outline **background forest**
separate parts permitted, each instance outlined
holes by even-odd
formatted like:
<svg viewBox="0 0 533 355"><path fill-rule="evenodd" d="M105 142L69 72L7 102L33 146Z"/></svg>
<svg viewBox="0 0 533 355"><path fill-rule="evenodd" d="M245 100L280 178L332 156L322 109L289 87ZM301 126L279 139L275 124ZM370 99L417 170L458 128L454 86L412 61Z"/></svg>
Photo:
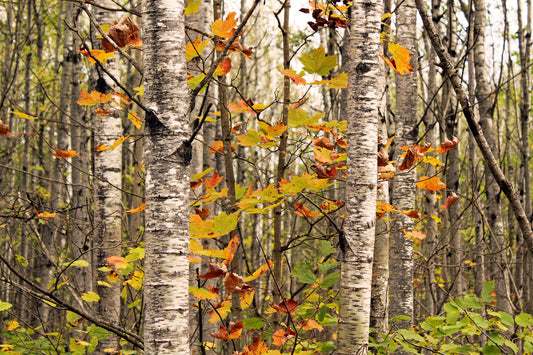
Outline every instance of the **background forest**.
<svg viewBox="0 0 533 355"><path fill-rule="evenodd" d="M531 0L463 0L369 0L271 1L174 0L2 0L0 12L0 354L406 354L533 354L533 249L531 172Z"/></svg>

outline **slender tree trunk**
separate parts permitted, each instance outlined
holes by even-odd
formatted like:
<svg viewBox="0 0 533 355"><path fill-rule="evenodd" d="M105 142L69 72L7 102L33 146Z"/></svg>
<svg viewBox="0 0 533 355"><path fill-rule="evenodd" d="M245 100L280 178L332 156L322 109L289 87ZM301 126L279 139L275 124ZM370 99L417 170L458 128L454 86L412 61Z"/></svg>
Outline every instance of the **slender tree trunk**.
<svg viewBox="0 0 533 355"><path fill-rule="evenodd" d="M397 41L412 53L411 64L414 69L411 74L403 76L397 75L396 131L394 159L399 159L402 152L401 147L405 145L409 146L415 143L418 135L417 122L418 118L417 111L417 68L416 8L413 0L407 0L400 3L397 12ZM401 315L413 317L413 241L407 237L405 233L413 230L413 219L402 214L398 214L392 226L391 257L390 293L391 297L390 317L393 318ZM415 190L416 168L401 174L399 179L392 184L392 205L399 210L412 210L415 206ZM413 319L396 321L390 325L394 328L410 328Z"/></svg>
<svg viewBox="0 0 533 355"><path fill-rule="evenodd" d="M381 49L379 41L383 5L381 1L354 1L351 10L351 32L347 49L349 84L349 98L346 115L348 121L347 140L348 144L347 153L346 218L344 229L345 245L341 267L338 342L337 354L366 354L368 350L372 272L376 219L377 149L379 108L384 92L384 85L379 56Z"/></svg>
<svg viewBox="0 0 533 355"><path fill-rule="evenodd" d="M146 121L145 155L146 159L146 228L145 241L146 245L145 268L145 313L144 342L146 354L186 354L190 352L188 337L189 224L189 162L186 156L191 154L186 145L189 134L189 95L187 82L185 57L184 0L146 0L143 5L143 54L145 74L145 99L147 108Z"/></svg>

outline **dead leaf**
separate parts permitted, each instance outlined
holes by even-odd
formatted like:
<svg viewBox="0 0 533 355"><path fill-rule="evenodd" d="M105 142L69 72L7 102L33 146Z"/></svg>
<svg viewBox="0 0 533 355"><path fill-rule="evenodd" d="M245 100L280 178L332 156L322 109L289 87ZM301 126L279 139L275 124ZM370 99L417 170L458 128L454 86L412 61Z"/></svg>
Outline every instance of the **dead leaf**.
<svg viewBox="0 0 533 355"><path fill-rule="evenodd" d="M448 208L455 204L456 202L459 198L456 193L452 191L452 192L448 194L446 201L446 203L441 206L442 211L443 210Z"/></svg>
<svg viewBox="0 0 533 355"><path fill-rule="evenodd" d="M290 298L285 300L285 302L281 301L278 305L272 304L270 304L271 307L277 311L280 312L287 314L288 313L293 313L297 310L298 306L298 302Z"/></svg>
<svg viewBox="0 0 533 355"><path fill-rule="evenodd" d="M139 31L139 27L132 21L130 17L126 17L119 22L114 22L110 27L106 33L107 36L114 41L116 45L120 48L122 48L129 44L134 45L140 45L140 37L135 34ZM102 47L106 53L113 52L116 50L111 43L104 38L101 38Z"/></svg>
<svg viewBox="0 0 533 355"><path fill-rule="evenodd" d="M206 273L202 275L198 275L199 278L204 279L210 279L219 277L224 275L228 272L227 267L225 264L219 264L209 263L208 269Z"/></svg>
<svg viewBox="0 0 533 355"><path fill-rule="evenodd" d="M241 282L243 282L243 278L240 276L234 273L227 273L224 279L224 284L228 293L232 293Z"/></svg>

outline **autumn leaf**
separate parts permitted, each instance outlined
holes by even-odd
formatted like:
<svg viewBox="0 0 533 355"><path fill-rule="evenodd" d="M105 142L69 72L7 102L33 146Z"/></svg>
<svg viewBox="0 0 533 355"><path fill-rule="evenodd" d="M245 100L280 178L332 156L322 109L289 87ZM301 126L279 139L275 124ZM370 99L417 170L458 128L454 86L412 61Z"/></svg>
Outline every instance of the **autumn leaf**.
<svg viewBox="0 0 533 355"><path fill-rule="evenodd" d="M253 114L257 114L267 107L266 105L262 104L254 104L250 98L246 101L242 100L243 99L238 99L238 104L233 103L229 103L228 105L228 109L233 112L239 113L248 112Z"/></svg>
<svg viewBox="0 0 533 355"><path fill-rule="evenodd" d="M196 57L202 55L203 51L207 46L209 43L211 39L209 38L202 42L202 36L198 36L193 42L189 42L186 46L186 61L189 61Z"/></svg>
<svg viewBox="0 0 533 355"><path fill-rule="evenodd" d="M287 314L288 313L293 313L297 310L298 306L298 302L290 298L285 300L285 302L281 301L278 305L272 304L270 304L271 307L277 311L280 312Z"/></svg>
<svg viewBox="0 0 533 355"><path fill-rule="evenodd" d="M128 118L133 124L137 129L140 129L142 125L142 121L141 119L136 112L129 110L128 113Z"/></svg>
<svg viewBox="0 0 533 355"><path fill-rule="evenodd" d="M234 28L239 20L235 18L236 14L235 12L230 12L227 16L225 20L219 19L214 22L211 27L212 33L217 36L225 38L230 38L236 30Z"/></svg>
<svg viewBox="0 0 533 355"><path fill-rule="evenodd" d="M189 286L189 292L191 292L194 296L200 300L207 300L205 299L213 300L216 298L221 298L219 297L221 296L216 293L207 290L203 288L198 288L191 286Z"/></svg>
<svg viewBox="0 0 533 355"><path fill-rule="evenodd" d="M232 63L230 58L228 57L226 57L217 67L214 73L215 74L219 76L225 75L225 74L229 73L232 67Z"/></svg>
<svg viewBox="0 0 533 355"><path fill-rule="evenodd" d="M210 210L206 207L202 209L195 209L195 214L199 215L203 221L204 220L210 215Z"/></svg>
<svg viewBox="0 0 533 355"><path fill-rule="evenodd" d="M223 179L223 176L219 176L218 172L214 172L212 176L209 178L204 178L204 184L206 188L206 189L217 186Z"/></svg>
<svg viewBox="0 0 533 355"><path fill-rule="evenodd" d="M72 150L65 151L60 149L55 148L55 153L52 153L53 156L57 158L71 158L78 155L78 154L76 151Z"/></svg>
<svg viewBox="0 0 533 355"><path fill-rule="evenodd" d="M412 240L422 240L428 238L426 237L428 236L423 233L415 231L410 231L412 232L407 231L404 229L403 231L408 238Z"/></svg>
<svg viewBox="0 0 533 355"><path fill-rule="evenodd" d="M309 96L304 96L296 103L290 105L291 109L295 110L302 106L309 98Z"/></svg>
<svg viewBox="0 0 533 355"><path fill-rule="evenodd" d="M267 353L268 349L268 345L262 341L260 337L255 337L253 340L253 345L245 346L243 348L243 352L238 355L262 355Z"/></svg>
<svg viewBox="0 0 533 355"><path fill-rule="evenodd" d="M275 138L280 136L287 130L287 126L286 126L280 121L275 124L277 125L270 125L264 122L260 121L259 120L258 124L262 132L265 134L266 138L271 139L275 139Z"/></svg>
<svg viewBox="0 0 533 355"><path fill-rule="evenodd" d="M247 147L257 146L261 141L262 136L256 131L252 129L248 130L248 131L246 135L237 135L236 137L240 144Z"/></svg>
<svg viewBox="0 0 533 355"><path fill-rule="evenodd" d="M296 73L294 70L290 69L282 69L278 68L278 71L284 75L288 77L297 85L302 84L306 84L306 80Z"/></svg>
<svg viewBox="0 0 533 355"><path fill-rule="evenodd" d="M267 261L269 262L263 265L255 271L252 275L247 277L242 280L245 282L249 282L254 280L258 278L263 275L266 271L268 271L271 266L275 264L269 260Z"/></svg>
<svg viewBox="0 0 533 355"><path fill-rule="evenodd" d="M56 215L55 211L54 213L46 212L42 212L37 215L37 217L42 218L52 218L56 216Z"/></svg>
<svg viewBox="0 0 533 355"><path fill-rule="evenodd" d="M446 203L441 206L442 211L443 210L448 208L455 204L459 198L456 193L452 191L447 197L446 202Z"/></svg>
<svg viewBox="0 0 533 355"><path fill-rule="evenodd" d="M145 200L139 207L125 211L126 216L127 215L143 211L144 209L145 211L146 204Z"/></svg>
<svg viewBox="0 0 533 355"><path fill-rule="evenodd" d="M458 138L454 136L451 141L447 139L440 145L438 149L436 149L437 152L442 153L446 152L452 149L459 143L459 139Z"/></svg>
<svg viewBox="0 0 533 355"><path fill-rule="evenodd" d="M95 64L96 62L92 57L96 58L99 62L104 63L109 59L114 57L114 53L110 52L109 53L103 50L93 50L79 49L78 52L79 52L84 56L88 58L91 64Z"/></svg>
<svg viewBox="0 0 533 355"><path fill-rule="evenodd" d="M223 282L225 286L228 293L232 293L238 285L242 282L243 282L243 278L240 276L234 273L230 273L228 272L224 278Z"/></svg>
<svg viewBox="0 0 533 355"><path fill-rule="evenodd" d="M391 164L390 163L383 167L379 166L378 169L378 173L380 174L380 178L383 179L389 179L393 177L395 172L396 172L396 168Z"/></svg>
<svg viewBox="0 0 533 355"><path fill-rule="evenodd" d="M236 38L231 44L228 49L228 53L235 52L235 51L239 52L249 59L252 59L251 56L253 54L253 50L252 47L246 48L244 48L242 44L240 42L239 38ZM226 45L227 44L227 40L218 40L216 46L215 45L215 50L222 51Z"/></svg>
<svg viewBox="0 0 533 355"><path fill-rule="evenodd" d="M389 159L388 152L383 148L385 147L380 147L377 157L378 159L378 167L380 167L387 166L389 163Z"/></svg>
<svg viewBox="0 0 533 355"><path fill-rule="evenodd" d="M17 329L20 325L18 321L14 320L10 321L8 321L6 325L6 329L7 331L11 331Z"/></svg>
<svg viewBox="0 0 533 355"><path fill-rule="evenodd" d="M100 296L96 293L91 291L92 292L82 293L81 295L82 299L86 301L87 302L97 302L100 300Z"/></svg>
<svg viewBox="0 0 533 355"><path fill-rule="evenodd" d="M420 215L419 210L412 210L398 211L397 209L397 212L401 213L411 218L415 219L419 219L420 217Z"/></svg>
<svg viewBox="0 0 533 355"><path fill-rule="evenodd" d="M398 168L399 171L408 170L412 168L414 166L422 159L424 155L420 153L418 144L414 144L408 148L405 156L402 162Z"/></svg>
<svg viewBox="0 0 533 355"><path fill-rule="evenodd" d="M208 313L211 317L209 320L210 323L214 323L224 319L228 316L231 311L231 302L230 300L226 300L219 304L213 305L216 310L208 311Z"/></svg>
<svg viewBox="0 0 533 355"><path fill-rule="evenodd" d="M122 136L118 139L110 146L109 145L108 150L114 150L116 148L126 140L130 135L126 136Z"/></svg>
<svg viewBox="0 0 533 355"><path fill-rule="evenodd" d="M198 275L198 278L204 279L208 279L217 278L226 274L228 270L227 271L227 266L224 264L219 264L209 263L208 269L206 273L202 275Z"/></svg>
<svg viewBox="0 0 533 355"><path fill-rule="evenodd" d="M26 119L38 119L39 117L29 115L18 111L19 110L15 110L10 112L12 113L19 117Z"/></svg>
<svg viewBox="0 0 533 355"><path fill-rule="evenodd" d="M318 163L310 166L310 167L317 175L318 179L326 179L335 178L338 172L336 168L333 166L331 166L327 168Z"/></svg>
<svg viewBox="0 0 533 355"><path fill-rule="evenodd" d="M303 330L309 330L316 329L321 332L324 328L314 320L312 319L304 319L306 320L302 320L298 325L298 329L299 328Z"/></svg>
<svg viewBox="0 0 533 355"><path fill-rule="evenodd" d="M318 163L328 165L333 163L333 161L331 155L333 151L326 148L319 147L315 147L313 148L314 154L314 158Z"/></svg>
<svg viewBox="0 0 533 355"><path fill-rule="evenodd" d="M193 253L199 255L217 258L224 259L227 257L227 253L225 250L215 249L205 249L200 245L196 239L191 239L189 248L191 253Z"/></svg>
<svg viewBox="0 0 533 355"><path fill-rule="evenodd" d="M408 74L414 70L409 62L412 54L404 47L399 44L389 42L388 46L389 52L393 55L390 59L384 56L380 55L381 58L394 70L401 75L405 75L405 71Z"/></svg>
<svg viewBox="0 0 533 355"><path fill-rule="evenodd" d="M9 129L8 125L4 124L0 118L0 135L9 135L12 133L9 130Z"/></svg>
<svg viewBox="0 0 533 355"><path fill-rule="evenodd" d="M294 338L296 334L289 326L286 330L280 329L275 332L272 336L273 340L272 344L281 347L290 339Z"/></svg>
<svg viewBox="0 0 533 355"><path fill-rule="evenodd" d="M337 56L333 55L329 56L326 55L325 50L321 45L320 47L308 53L304 53L300 58L300 62L304 65L303 69L310 74L317 74L321 76L325 76L329 74L332 69L337 65Z"/></svg>
<svg viewBox="0 0 533 355"><path fill-rule="evenodd" d="M84 106L93 106L99 103L105 103L109 102L112 98L112 94L111 93L106 95L95 90L90 93L84 90L83 89L80 93L81 99L77 100L77 104Z"/></svg>
<svg viewBox="0 0 533 355"><path fill-rule="evenodd" d="M184 14L187 16L198 12L201 4L201 0L189 0L187 3Z"/></svg>
<svg viewBox="0 0 533 355"><path fill-rule="evenodd" d="M312 218L321 216L320 212L312 211L301 203L296 203L295 206L295 213L298 215Z"/></svg>
<svg viewBox="0 0 533 355"><path fill-rule="evenodd" d="M441 190L446 188L446 184L445 184L440 181L440 177L437 176L430 178L426 176L422 176L424 177L421 177L419 182L416 183L416 186L421 189L424 189L432 193L436 191Z"/></svg>
<svg viewBox="0 0 533 355"><path fill-rule="evenodd" d="M137 33L139 31L139 27L133 21L130 17L126 17L119 22L118 23L114 22L109 28L106 33L109 38L114 41L116 45L120 48L122 48L129 44L134 46L138 46L142 43ZM101 38L102 46L105 52L113 52L116 50L111 43L106 40L105 38Z"/></svg>
<svg viewBox="0 0 533 355"><path fill-rule="evenodd" d="M239 322L230 322L230 329L229 334L226 328L221 326L218 333L210 333L211 336L220 339L225 340L236 339L240 337L244 326L243 322L237 321Z"/></svg>
<svg viewBox="0 0 533 355"><path fill-rule="evenodd" d="M117 270L120 269L124 269L128 267L128 264L125 258L123 257L116 256L112 256L105 259L105 261L109 264L114 266Z"/></svg>
<svg viewBox="0 0 533 355"><path fill-rule="evenodd" d="M227 259L223 261L224 264L229 265L233 259L238 249L239 244L240 244L238 236L234 236L230 241L228 245L224 250L225 259Z"/></svg>

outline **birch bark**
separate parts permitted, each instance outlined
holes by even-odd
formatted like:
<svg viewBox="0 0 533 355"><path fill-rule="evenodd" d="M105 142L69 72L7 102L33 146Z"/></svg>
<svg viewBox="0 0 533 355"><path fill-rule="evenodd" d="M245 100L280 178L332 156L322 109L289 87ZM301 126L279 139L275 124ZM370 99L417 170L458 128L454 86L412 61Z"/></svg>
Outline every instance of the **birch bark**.
<svg viewBox="0 0 533 355"><path fill-rule="evenodd" d="M382 9L382 1L358 1L353 2L351 13L352 19L351 33L347 47L349 84L349 100L345 111L348 121L347 140L348 144L347 155L348 178L346 185L346 221L344 231L347 244L341 269L338 341L337 354L367 354L368 347L373 253L376 221L377 147L379 109L384 89L384 84L379 60L380 48L380 32Z"/></svg>
<svg viewBox="0 0 533 355"><path fill-rule="evenodd" d="M145 160L146 164L146 228L145 241L146 245L145 268L145 313L144 342L146 354L189 354L188 330L189 228L189 170L186 151L180 148L189 135L189 95L187 83L185 53L184 0L146 0L143 4L143 54L145 74L144 78L146 106L152 111L146 114Z"/></svg>

